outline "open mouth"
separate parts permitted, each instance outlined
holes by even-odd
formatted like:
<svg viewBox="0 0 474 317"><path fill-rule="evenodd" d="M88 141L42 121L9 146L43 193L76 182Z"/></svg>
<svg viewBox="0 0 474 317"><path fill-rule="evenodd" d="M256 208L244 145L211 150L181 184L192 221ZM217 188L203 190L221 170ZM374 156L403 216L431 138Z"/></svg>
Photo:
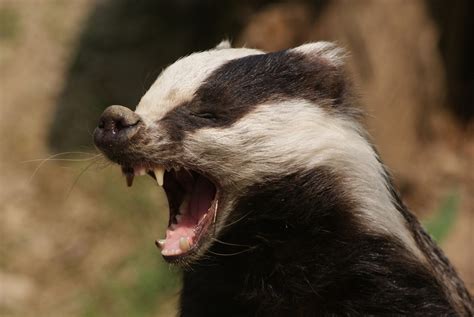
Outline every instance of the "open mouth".
<svg viewBox="0 0 474 317"><path fill-rule="evenodd" d="M166 169L162 166L156 166L152 168L140 166L122 167L122 171L126 178L127 186L132 186L134 176L149 175L155 179L158 185L164 188L168 200L169 210L169 221L165 239L156 240L156 245L160 248L163 256L167 261L172 262L189 255L196 251L202 242L204 237L215 222L217 214L219 193L218 186L207 177L195 171L182 168L172 168Z"/></svg>

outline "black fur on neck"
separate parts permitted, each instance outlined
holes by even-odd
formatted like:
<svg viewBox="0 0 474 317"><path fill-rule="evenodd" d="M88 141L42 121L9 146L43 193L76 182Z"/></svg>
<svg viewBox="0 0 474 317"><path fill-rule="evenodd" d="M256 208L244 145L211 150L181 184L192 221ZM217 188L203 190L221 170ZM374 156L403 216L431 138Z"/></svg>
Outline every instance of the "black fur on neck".
<svg viewBox="0 0 474 317"><path fill-rule="evenodd" d="M233 219L243 219L232 225L220 236L202 260L184 273L184 285L181 298L181 316L298 316L377 315L386 314L432 316L455 315L438 281L396 238L377 234L366 229L371 225L361 223L356 215L357 199L344 192L344 179L327 169L320 168L307 172L297 172L277 180L273 180L253 186L238 202L234 211Z"/></svg>

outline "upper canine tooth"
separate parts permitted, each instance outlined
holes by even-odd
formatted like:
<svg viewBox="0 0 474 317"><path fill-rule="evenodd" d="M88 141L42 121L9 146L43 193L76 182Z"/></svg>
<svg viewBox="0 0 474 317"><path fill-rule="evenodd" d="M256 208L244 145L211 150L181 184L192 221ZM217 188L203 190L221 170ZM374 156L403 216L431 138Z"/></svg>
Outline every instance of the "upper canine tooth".
<svg viewBox="0 0 474 317"><path fill-rule="evenodd" d="M157 167L153 169L155 174L156 180L159 186L163 186L164 182L164 173L165 171L163 167Z"/></svg>
<svg viewBox="0 0 474 317"><path fill-rule="evenodd" d="M134 175L133 173L127 173L129 172L125 173L126 181L128 187L131 187L133 183Z"/></svg>

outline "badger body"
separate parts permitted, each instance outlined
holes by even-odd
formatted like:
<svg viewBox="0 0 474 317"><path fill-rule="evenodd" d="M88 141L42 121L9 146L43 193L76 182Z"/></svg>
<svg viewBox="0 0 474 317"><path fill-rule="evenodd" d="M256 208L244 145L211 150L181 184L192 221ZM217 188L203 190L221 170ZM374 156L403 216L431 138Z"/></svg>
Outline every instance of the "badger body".
<svg viewBox="0 0 474 317"><path fill-rule="evenodd" d="M279 52L269 53L248 49L233 49L224 42L214 49L184 57L165 69L140 102L135 112L115 105L104 111L94 135L96 144L108 158L121 165L130 185L134 175L150 174L164 187L170 208L170 220L165 239L156 241L165 259L183 267L183 287L180 302L180 315L185 316L290 316L370 315L473 316L472 299L450 263L402 202L362 126L350 83L344 70L343 51L332 43L318 42Z"/></svg>

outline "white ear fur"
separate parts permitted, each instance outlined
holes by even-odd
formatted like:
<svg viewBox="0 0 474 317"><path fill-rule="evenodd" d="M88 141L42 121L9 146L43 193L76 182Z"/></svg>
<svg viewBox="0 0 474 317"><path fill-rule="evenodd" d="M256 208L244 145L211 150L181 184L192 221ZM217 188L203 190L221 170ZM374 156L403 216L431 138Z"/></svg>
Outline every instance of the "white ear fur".
<svg viewBox="0 0 474 317"><path fill-rule="evenodd" d="M231 45L230 41L227 38L226 40L222 40L214 49L218 50L223 49L227 49L232 48Z"/></svg>
<svg viewBox="0 0 474 317"><path fill-rule="evenodd" d="M334 43L323 41L317 42L304 44L293 49L291 51L299 52L305 54L309 56L317 56L325 59L329 61L336 66L342 66L344 63L344 61L348 54L344 49L338 46Z"/></svg>

